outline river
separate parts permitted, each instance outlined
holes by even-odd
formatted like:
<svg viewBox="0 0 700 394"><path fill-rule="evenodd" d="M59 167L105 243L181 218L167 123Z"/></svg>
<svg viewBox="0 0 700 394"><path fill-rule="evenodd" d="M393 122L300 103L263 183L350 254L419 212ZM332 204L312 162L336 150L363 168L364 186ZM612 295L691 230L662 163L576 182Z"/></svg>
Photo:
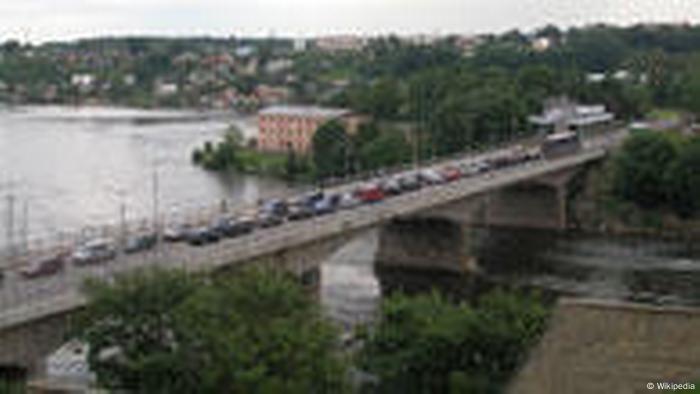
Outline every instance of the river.
<svg viewBox="0 0 700 394"><path fill-rule="evenodd" d="M214 205L223 198L236 202L254 202L259 196L287 192L287 185L276 180L241 174L216 175L193 166L190 161L191 151L205 141L218 139L232 123L238 125L248 137L255 135L254 123L248 118L190 111L147 110L95 107L51 107L0 108L0 229L0 246L13 236L15 244L26 233L30 239L52 238L59 232L73 231L84 227L120 222L123 205L127 221L150 218L154 209L154 190L158 189L157 198L159 210L163 215L177 215Z"/></svg>
<svg viewBox="0 0 700 394"><path fill-rule="evenodd" d="M700 248L692 241L680 239L662 239L642 236L612 237L605 235L491 228L476 229L471 236L480 271L478 275L460 275L437 272L409 270L388 270L373 266L377 243L377 231L371 232L349 243L334 256L322 269L322 298L329 314L347 327L372 322L383 296L398 290L408 293L415 293L439 289L457 299L471 299L495 287L519 288L539 291L547 300L563 296L646 303L655 305L700 306Z"/></svg>

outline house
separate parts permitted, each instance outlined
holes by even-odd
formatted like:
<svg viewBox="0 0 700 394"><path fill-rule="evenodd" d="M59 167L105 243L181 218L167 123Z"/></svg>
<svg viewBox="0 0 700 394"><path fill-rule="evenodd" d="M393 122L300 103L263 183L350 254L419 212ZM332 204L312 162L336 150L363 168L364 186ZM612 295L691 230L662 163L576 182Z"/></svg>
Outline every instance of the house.
<svg viewBox="0 0 700 394"><path fill-rule="evenodd" d="M271 86L263 84L256 87L254 91L255 96L258 98L259 102L265 105L274 105L281 104L289 100L291 93L290 89L285 87Z"/></svg>
<svg viewBox="0 0 700 394"><path fill-rule="evenodd" d="M349 133L354 133L357 129L362 118L346 109L328 108L313 106L273 106L261 110L258 115L259 134L258 139L258 149L262 151L275 152L285 152L291 150L304 154L310 151L314 135L320 126L332 120L338 120L344 123Z"/></svg>
<svg viewBox="0 0 700 394"><path fill-rule="evenodd" d="M179 86L175 83L159 81L160 82L156 82L154 90L156 95L162 97L171 96L179 92Z"/></svg>
<svg viewBox="0 0 700 394"><path fill-rule="evenodd" d="M350 35L340 35L336 36L329 36L317 38L315 41L315 46L320 50L326 52L351 51L359 51L363 49L367 43L366 39L358 36Z"/></svg>
<svg viewBox="0 0 700 394"><path fill-rule="evenodd" d="M75 86L82 89L88 89L92 88L93 84L94 84L96 79L94 75L85 73L86 74L72 74L70 81L71 85Z"/></svg>

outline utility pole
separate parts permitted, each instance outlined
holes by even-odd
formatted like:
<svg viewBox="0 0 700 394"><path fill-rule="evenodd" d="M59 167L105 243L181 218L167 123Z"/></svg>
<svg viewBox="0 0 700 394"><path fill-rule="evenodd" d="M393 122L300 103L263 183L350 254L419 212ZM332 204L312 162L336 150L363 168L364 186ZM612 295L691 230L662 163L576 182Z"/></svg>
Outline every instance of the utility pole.
<svg viewBox="0 0 700 394"><path fill-rule="evenodd" d="M154 166L153 173L153 180L152 178L153 186L153 227L156 237L156 244L159 245L161 241L161 233L159 215L159 181L158 170L157 166ZM156 251L157 253L159 249L157 245Z"/></svg>
<svg viewBox="0 0 700 394"><path fill-rule="evenodd" d="M126 206L122 197L121 201L120 202L120 224L121 240L122 246L123 248L126 244L127 237L126 218Z"/></svg>
<svg viewBox="0 0 700 394"><path fill-rule="evenodd" d="M22 227L23 245L23 251L25 254L29 252L29 205L27 200L25 199L23 203L23 223Z"/></svg>
<svg viewBox="0 0 700 394"><path fill-rule="evenodd" d="M14 252L15 254L14 245L14 227L15 223L14 218L14 213L15 197L12 191L10 191L7 197L7 231L6 235L7 237L7 243L6 247L10 258L14 258Z"/></svg>

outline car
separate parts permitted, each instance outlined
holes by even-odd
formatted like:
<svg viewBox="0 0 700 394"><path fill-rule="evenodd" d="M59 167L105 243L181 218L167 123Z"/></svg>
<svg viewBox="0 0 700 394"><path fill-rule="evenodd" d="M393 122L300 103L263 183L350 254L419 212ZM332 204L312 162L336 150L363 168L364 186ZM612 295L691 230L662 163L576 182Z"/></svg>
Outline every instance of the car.
<svg viewBox="0 0 700 394"><path fill-rule="evenodd" d="M155 247L157 243L158 239L156 234L148 233L150 234L143 234L132 237L127 239L123 249L126 254L132 254L140 252L149 250Z"/></svg>
<svg viewBox="0 0 700 394"><path fill-rule="evenodd" d="M380 182L380 187L386 196L395 196L401 194L403 190L402 189L400 184L397 178L391 178Z"/></svg>
<svg viewBox="0 0 700 394"><path fill-rule="evenodd" d="M481 171L480 167L474 162L470 162L466 163L460 163L459 168L464 177L469 177L474 176L480 173Z"/></svg>
<svg viewBox="0 0 700 394"><path fill-rule="evenodd" d="M217 232L220 237L225 238L231 238L243 235L252 232L255 226L255 221L247 218L239 218L231 217L229 218L222 218L218 219L210 226L210 230Z"/></svg>
<svg viewBox="0 0 700 394"><path fill-rule="evenodd" d="M381 201L385 199L385 195L381 188L378 185L371 183L360 186L356 191L355 194L358 199L363 203L376 203Z"/></svg>
<svg viewBox="0 0 700 394"><path fill-rule="evenodd" d="M329 214L335 211L336 205L330 198L326 197L315 202L312 208L314 214L319 216Z"/></svg>
<svg viewBox="0 0 700 394"><path fill-rule="evenodd" d="M325 197L325 193L322 191L319 190L308 193L301 197L300 202L303 205L305 205L309 207L313 207L316 202L323 199Z"/></svg>
<svg viewBox="0 0 700 394"><path fill-rule="evenodd" d="M424 169L419 172L419 178L424 185L436 185L444 183L445 179L436 170L430 169Z"/></svg>
<svg viewBox="0 0 700 394"><path fill-rule="evenodd" d="M343 210L347 209L351 209L361 205L361 201L352 193L343 193L340 198L338 204L338 208Z"/></svg>
<svg viewBox="0 0 700 394"><path fill-rule="evenodd" d="M416 173L411 172L411 173L404 174L397 177L398 182L400 187L401 187L402 191L406 192L413 191L421 189L422 186L419 175Z"/></svg>
<svg viewBox="0 0 700 394"><path fill-rule="evenodd" d="M287 202L279 199L274 199L263 203L260 212L271 214L278 216L285 216L288 211L288 206Z"/></svg>
<svg viewBox="0 0 700 394"><path fill-rule="evenodd" d="M176 224L168 227L164 230L163 234L163 238L166 242L170 242L172 243L185 241L186 236L188 232L192 229L190 225L186 224Z"/></svg>
<svg viewBox="0 0 700 394"><path fill-rule="evenodd" d="M27 279L31 279L53 275L61 271L65 268L65 265L68 255L67 253L61 253L42 257L33 261L28 265L20 270L21 276Z"/></svg>
<svg viewBox="0 0 700 394"><path fill-rule="evenodd" d="M115 259L117 254L113 241L106 239L97 239L88 242L77 248L72 254L70 258L74 265L80 266L105 262Z"/></svg>
<svg viewBox="0 0 700 394"><path fill-rule="evenodd" d="M313 217L314 213L313 209L305 205L291 205L288 212L287 219L290 221L295 221L304 220Z"/></svg>
<svg viewBox="0 0 700 394"><path fill-rule="evenodd" d="M267 212L263 212L257 216L256 221L257 226L261 228L269 228L278 226L283 224L284 220L282 216L272 213Z"/></svg>
<svg viewBox="0 0 700 394"><path fill-rule="evenodd" d="M218 242L221 238L219 234L214 230L210 228L206 227L200 227L189 230L185 236L185 240L189 245L196 246L203 246L214 243Z"/></svg>
<svg viewBox="0 0 700 394"><path fill-rule="evenodd" d="M462 177L462 173L459 168L453 166L449 166L444 168L440 171L440 174L445 181L448 182L453 182L458 180Z"/></svg>

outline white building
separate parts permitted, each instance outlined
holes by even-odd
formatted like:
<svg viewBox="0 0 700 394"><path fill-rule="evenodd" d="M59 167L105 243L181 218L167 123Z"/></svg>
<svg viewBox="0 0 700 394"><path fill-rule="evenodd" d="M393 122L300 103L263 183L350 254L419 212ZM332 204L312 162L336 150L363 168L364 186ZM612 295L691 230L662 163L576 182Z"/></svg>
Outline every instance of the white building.
<svg viewBox="0 0 700 394"><path fill-rule="evenodd" d="M164 82L157 82L155 88L155 94L162 97L171 96L178 93L179 89L178 85L176 83Z"/></svg>
<svg viewBox="0 0 700 394"><path fill-rule="evenodd" d="M574 103L566 98L550 99L545 105L545 109L543 113L539 115L533 115L528 118L529 122L534 125L543 132L552 132L577 131L606 125L614 120L614 115L606 110L605 105L582 105Z"/></svg>
<svg viewBox="0 0 700 394"><path fill-rule="evenodd" d="M85 73L83 74L73 74L70 81L71 85L84 88L92 87L95 82L95 76L91 74Z"/></svg>

